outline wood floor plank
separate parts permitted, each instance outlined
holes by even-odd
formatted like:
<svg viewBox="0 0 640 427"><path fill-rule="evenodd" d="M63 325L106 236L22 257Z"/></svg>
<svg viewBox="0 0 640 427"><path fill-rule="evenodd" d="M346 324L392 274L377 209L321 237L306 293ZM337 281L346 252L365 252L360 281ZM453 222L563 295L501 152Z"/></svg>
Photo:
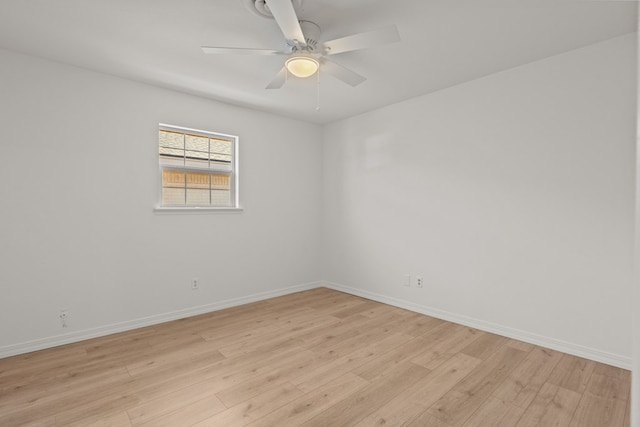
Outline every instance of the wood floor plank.
<svg viewBox="0 0 640 427"><path fill-rule="evenodd" d="M629 427L630 372L620 369L329 289L319 288L23 355L0 359L0 425L10 427L24 426L227 426L393 426L436 427L481 426L568 425L572 427Z"/></svg>
<svg viewBox="0 0 640 427"><path fill-rule="evenodd" d="M192 331L208 341L214 341L218 339L232 335L240 330L245 331L249 331L260 328L273 326L274 319L279 317L278 313L270 310L258 311L251 312L242 312L239 314L228 314L223 317L219 316L212 316L209 322L205 322L198 325ZM304 311L304 307L296 307L293 311L297 313ZM184 322L181 327L183 329L188 327L189 323ZM168 333L177 333L175 330Z"/></svg>
<svg viewBox="0 0 640 427"><path fill-rule="evenodd" d="M602 364L596 364L588 384L572 420L570 427L614 426L618 427L623 426L628 416L631 377L629 371Z"/></svg>
<svg viewBox="0 0 640 427"><path fill-rule="evenodd" d="M216 348L221 349L228 356L234 356L240 352L259 351L265 351L265 347L273 337L287 337L291 340L295 339L299 336L303 336L317 329L325 327L329 328L339 322L339 319L328 316L324 316L310 315L309 310L295 316L286 317L261 326L243 327L239 328L234 326L227 328L217 330L214 334L210 331L202 334L206 340L212 342Z"/></svg>
<svg viewBox="0 0 640 427"><path fill-rule="evenodd" d="M358 304L347 307L331 313L331 316L341 319L349 317L355 314L360 314L365 313L369 310L376 307L378 303L368 300L363 300Z"/></svg>
<svg viewBox="0 0 640 427"><path fill-rule="evenodd" d="M500 348L507 343L510 339L491 333L484 333L484 334L460 350L463 353L482 360L485 360L494 354Z"/></svg>
<svg viewBox="0 0 640 427"><path fill-rule="evenodd" d="M407 423L403 421L401 424L397 424L398 426L409 427L451 427L451 426L436 418L435 418L428 413L424 412L415 418ZM380 424L381 426L384 425L386 426L386 424ZM489 426L489 424L486 425Z"/></svg>
<svg viewBox="0 0 640 427"><path fill-rule="evenodd" d="M192 427L208 427L213 426L240 427L262 418L305 394L299 389L291 383L284 383L252 398L223 411L196 424Z"/></svg>
<svg viewBox="0 0 640 427"><path fill-rule="evenodd" d="M446 393L480 364L480 360L464 354L459 353L448 360L433 371L424 374L413 383L404 386L398 390L391 400L371 413L357 424L358 427L363 427L375 425L399 425L405 422L421 416L430 406Z"/></svg>
<svg viewBox="0 0 640 427"><path fill-rule="evenodd" d="M0 359L0 380L4 384L14 384L15 381L27 375L41 375L53 370L63 370L77 365L77 360L87 360L87 353L85 349L77 345L70 345L52 348L45 351L38 351L25 354ZM0 391L5 388L0 385Z"/></svg>
<svg viewBox="0 0 640 427"><path fill-rule="evenodd" d="M228 358L232 358L242 354L245 354L253 352L269 352L276 349L289 348L302 348L304 344L302 340L284 334L279 330L267 334L237 343L220 348L218 351Z"/></svg>
<svg viewBox="0 0 640 427"><path fill-rule="evenodd" d="M533 350L536 346L534 344L526 343L525 342L513 339L510 339L507 344L507 345L523 351L529 352Z"/></svg>
<svg viewBox="0 0 640 427"><path fill-rule="evenodd" d="M199 335L206 341L218 348L224 347L251 339L266 333L270 333L274 331L274 325L269 323L259 324L255 322L250 322L240 325L236 325L232 324L225 327L221 327L213 328L202 331ZM242 333L237 332L242 331Z"/></svg>
<svg viewBox="0 0 640 427"><path fill-rule="evenodd" d="M294 316L289 316L285 318L282 318L274 323L285 333L296 335L318 328L326 326L330 326L338 323L341 320L333 316L327 316L316 314L310 309L306 308L304 311Z"/></svg>
<svg viewBox="0 0 640 427"><path fill-rule="evenodd" d="M188 364L189 369L193 369L199 361L208 365L224 359L224 356L217 350L203 348L199 348L195 345L177 351L167 352L159 352L145 357L127 364L126 368L129 374L133 377L139 376L152 371L170 370L173 372Z"/></svg>
<svg viewBox="0 0 640 427"><path fill-rule="evenodd" d="M346 320L345 319L341 319L337 322L315 328L311 328L300 333L296 333L295 337L304 341L305 347L311 349L315 346L321 345L328 342L334 342L339 337L343 335L353 336L353 330L358 328L373 320L359 314L353 316Z"/></svg>
<svg viewBox="0 0 640 427"><path fill-rule="evenodd" d="M148 427L164 427L187 426L191 426L204 420L226 409L226 407L214 396L207 396L205 398L185 404L178 409L174 411L149 420L141 424L133 424L133 426Z"/></svg>
<svg viewBox="0 0 640 427"><path fill-rule="evenodd" d="M345 336L340 339L330 343L326 342L321 346L316 346L309 348L315 353L327 357L332 357L337 358L348 354L361 348L369 343L384 340L389 337L398 335L393 329L387 328L373 327L372 329L361 332L353 336Z"/></svg>
<svg viewBox="0 0 640 427"><path fill-rule="evenodd" d="M140 425L180 410L185 407L193 403L201 400L207 398L219 412L227 408L217 398L212 390L212 383L209 381L202 381L188 387L170 392L162 395L154 399L147 400L127 410L132 425Z"/></svg>
<svg viewBox="0 0 640 427"><path fill-rule="evenodd" d="M313 390L336 379L342 375L352 372L368 380L373 379L364 377L359 374L359 367L384 356L393 349L404 346L412 337L402 334L395 334L369 344L352 352L338 358L322 367L317 368L292 379L292 383L302 390L306 392Z"/></svg>
<svg viewBox="0 0 640 427"><path fill-rule="evenodd" d="M546 380L559 361L563 353L539 347L537 347L530 352L525 360L513 370L509 377L503 382L493 394L496 397L506 402L509 402L521 407L525 408L531 403Z"/></svg>
<svg viewBox="0 0 640 427"><path fill-rule="evenodd" d="M47 383L45 387L39 390L37 378L26 388L17 392L0 396L0 425L20 425L20 420L27 420L31 422L41 417L46 418L63 410L81 407L92 404L98 399L109 399L113 393L111 388L131 384L131 379L124 367L115 369L108 369L103 372L76 380L69 378L61 378L61 382L54 384ZM101 387L96 387L97 383Z"/></svg>
<svg viewBox="0 0 640 427"><path fill-rule="evenodd" d="M608 399L585 393L582 398L575 412L569 427L621 427L625 420L625 412L627 408L627 402L616 399Z"/></svg>
<svg viewBox="0 0 640 427"><path fill-rule="evenodd" d="M98 419L82 419L76 422L70 424L65 427L132 427L130 420L126 412L120 412L110 416L104 416L101 414L97 415Z"/></svg>
<svg viewBox="0 0 640 427"><path fill-rule="evenodd" d="M9 382L8 380L0 395L0 413L5 406L15 407L26 400L30 403L37 403L42 404L55 399L58 395L80 389L91 389L96 382L102 383L122 379L128 380L130 377L126 369L113 363L95 364L94 363L59 369L53 369L46 374L24 376Z"/></svg>
<svg viewBox="0 0 640 427"><path fill-rule="evenodd" d="M582 396L578 393L549 383L545 383L534 400L529 406L516 426L517 427L554 426L560 427L569 426L578 405Z"/></svg>
<svg viewBox="0 0 640 427"><path fill-rule="evenodd" d="M348 398L370 383L355 375L349 373L306 394L284 406L257 420L247 425L251 427L296 426L298 426L311 419L329 408L331 408ZM309 425L322 425L312 423Z"/></svg>
<svg viewBox="0 0 640 427"><path fill-rule="evenodd" d="M481 363L470 373L429 408L431 415L453 426L462 425L502 383L525 358L527 353L508 346L501 346L497 352Z"/></svg>
<svg viewBox="0 0 640 427"><path fill-rule="evenodd" d="M194 371L184 371L177 375L164 375L160 377L152 373L141 378L136 378L135 383L130 386L134 393L143 401L155 399L172 391L182 389L204 381L209 381L212 391L217 392L241 383L250 378L289 364L301 357L299 349L288 349L282 352L249 354L233 359L227 359Z"/></svg>
<svg viewBox="0 0 640 427"><path fill-rule="evenodd" d="M193 346L195 350L199 347L212 345L205 341L200 334L189 331L182 331L178 332L173 330L169 331L158 331L151 336L145 338L144 340L151 348L151 352L164 351L173 351Z"/></svg>
<svg viewBox="0 0 640 427"><path fill-rule="evenodd" d="M309 420L299 425L302 426L323 426L342 427L353 426L380 407L384 405L398 394L398 390L410 387L428 374L430 371L420 366L410 363L396 367L394 373L376 380L361 388Z"/></svg>
<svg viewBox="0 0 640 427"><path fill-rule="evenodd" d="M623 427L630 427L631 423L631 400L630 398L627 402L627 406L625 412L625 419L623 425Z"/></svg>
<svg viewBox="0 0 640 427"><path fill-rule="evenodd" d="M415 337L421 336L428 333L434 329L442 325L448 323L443 320L417 313L410 313L398 324L394 326L394 330Z"/></svg>
<svg viewBox="0 0 640 427"><path fill-rule="evenodd" d="M133 395L111 394L104 397L93 399L89 402L85 402L81 405L66 405L68 409L63 410L56 414L56 425L68 425L74 423L80 424L94 422L98 421L106 417L110 417L121 413L122 411L132 407L139 403L139 399Z"/></svg>
<svg viewBox="0 0 640 427"><path fill-rule="evenodd" d="M478 410L473 413L463 424L464 427L511 427L515 426L525 410L517 406L493 397L489 397Z"/></svg>
<svg viewBox="0 0 640 427"><path fill-rule="evenodd" d="M56 427L56 416L49 416L47 417L39 415L33 414L32 416L24 415L18 418L11 420L13 419L8 418L9 421L5 424L0 424L1 425L11 426L32 427Z"/></svg>
<svg viewBox="0 0 640 427"><path fill-rule="evenodd" d="M424 352L429 345L429 341L421 337L417 337L406 343L392 348L391 350L378 357L374 358L366 363L354 368L353 372L365 379L370 381L384 374L399 365L410 361L418 355Z"/></svg>
<svg viewBox="0 0 640 427"><path fill-rule="evenodd" d="M549 383L554 384L560 387L580 393L584 392L595 368L596 362L575 356L564 354L557 365L551 373L548 379Z"/></svg>
<svg viewBox="0 0 640 427"><path fill-rule="evenodd" d="M133 331L131 335L126 332L119 333L114 336L110 336L103 340L90 340L85 348L87 356L91 360L99 360L108 357L126 357L124 358L134 357L138 354L147 354L151 351L151 346L148 340L155 333L155 329L149 328L142 331Z"/></svg>
<svg viewBox="0 0 640 427"><path fill-rule="evenodd" d="M370 318L374 318L386 313L393 312L398 313L402 315L408 316L414 313L407 310L403 310L386 304L378 304L369 308L365 311L358 313L361 315Z"/></svg>
<svg viewBox="0 0 640 427"><path fill-rule="evenodd" d="M218 398L228 407L234 406L244 401L248 400L281 384L289 382L297 376L306 371L327 364L329 360L318 357L308 350L299 353L297 358L291 359L290 362L283 366L279 366L271 371L267 371L259 375L253 375L245 381L222 390L217 393Z"/></svg>
<svg viewBox="0 0 640 427"><path fill-rule="evenodd" d="M357 322L350 322L353 317L346 320L340 325L336 324L334 328L324 335L323 339L318 341L307 341L308 348L313 351L319 353L325 353L332 350L336 351L346 343L352 347L354 344L354 340L361 341L373 336L380 337L384 335L390 335L394 333L393 329L388 326L396 321L401 321L403 317L396 313L390 312L371 319L356 314Z"/></svg>
<svg viewBox="0 0 640 427"><path fill-rule="evenodd" d="M440 338L429 345L429 349L411 360L413 362L429 369L434 369L474 341L485 333L475 329L457 325L456 331L452 333Z"/></svg>
<svg viewBox="0 0 640 427"><path fill-rule="evenodd" d="M629 399L630 395L630 379L628 376L624 378L619 378L594 372L591 376L590 380L587 386L587 393L591 394L595 396L607 399L616 399L625 401Z"/></svg>

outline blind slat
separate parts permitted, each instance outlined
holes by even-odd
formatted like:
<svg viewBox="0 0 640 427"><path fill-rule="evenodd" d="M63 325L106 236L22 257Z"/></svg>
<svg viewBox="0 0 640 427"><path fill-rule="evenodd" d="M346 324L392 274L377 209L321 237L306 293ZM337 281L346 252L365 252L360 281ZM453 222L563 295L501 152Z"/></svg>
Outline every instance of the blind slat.
<svg viewBox="0 0 640 427"><path fill-rule="evenodd" d="M162 171L162 205L169 206L202 206L227 207L232 206L234 150L234 141L207 135L200 135L177 129L170 129L160 128L159 133L159 158Z"/></svg>

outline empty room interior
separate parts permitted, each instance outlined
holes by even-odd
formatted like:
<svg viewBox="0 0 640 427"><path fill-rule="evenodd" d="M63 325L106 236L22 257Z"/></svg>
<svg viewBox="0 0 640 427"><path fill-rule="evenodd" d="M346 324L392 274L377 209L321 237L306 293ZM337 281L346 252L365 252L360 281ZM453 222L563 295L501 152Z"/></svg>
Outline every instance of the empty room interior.
<svg viewBox="0 0 640 427"><path fill-rule="evenodd" d="M640 358L640 292L636 272L636 190L638 5L633 1L505 0L217 0L151 1L5 0L0 3L1 242L0 295L0 426L505 426L640 427Z"/></svg>

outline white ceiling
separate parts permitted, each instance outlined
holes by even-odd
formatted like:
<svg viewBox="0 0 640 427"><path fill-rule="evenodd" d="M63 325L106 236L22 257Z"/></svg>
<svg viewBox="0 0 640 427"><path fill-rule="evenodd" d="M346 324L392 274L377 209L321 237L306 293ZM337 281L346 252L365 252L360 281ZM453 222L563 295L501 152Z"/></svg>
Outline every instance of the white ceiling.
<svg viewBox="0 0 640 427"><path fill-rule="evenodd" d="M314 21L322 28L321 41L396 24L403 40L399 43L332 56L332 60L367 77L367 81L354 88L325 74L320 77L320 110L316 111L316 79L291 79L279 90L264 89L282 66L285 56L203 55L201 45L281 49L285 41L275 21L256 16L247 9L243 0L0 0L0 47L77 66L248 107L264 110L316 123L327 123L570 50L637 31L637 5L634 1L501 0L304 0L299 18Z"/></svg>

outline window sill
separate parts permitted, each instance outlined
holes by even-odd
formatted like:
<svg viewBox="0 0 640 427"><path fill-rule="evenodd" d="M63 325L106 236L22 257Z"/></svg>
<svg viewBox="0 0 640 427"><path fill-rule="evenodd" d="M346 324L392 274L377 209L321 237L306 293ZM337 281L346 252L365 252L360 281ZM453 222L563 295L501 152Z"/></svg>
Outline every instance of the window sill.
<svg viewBox="0 0 640 427"><path fill-rule="evenodd" d="M153 209L154 214L204 214L227 213L239 213L243 211L243 208L237 207L166 207L158 206Z"/></svg>

